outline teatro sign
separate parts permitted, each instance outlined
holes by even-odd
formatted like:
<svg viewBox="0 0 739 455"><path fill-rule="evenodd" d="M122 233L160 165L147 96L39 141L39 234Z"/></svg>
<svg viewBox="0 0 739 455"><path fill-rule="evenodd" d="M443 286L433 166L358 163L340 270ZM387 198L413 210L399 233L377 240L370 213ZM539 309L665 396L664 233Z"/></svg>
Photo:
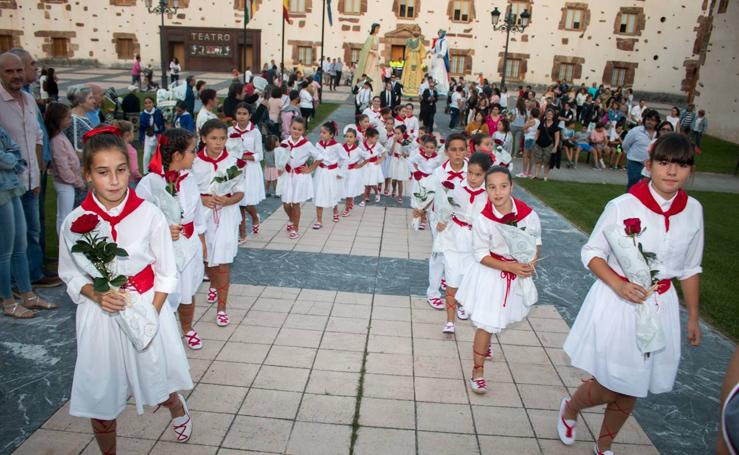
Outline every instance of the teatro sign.
<svg viewBox="0 0 739 455"><path fill-rule="evenodd" d="M191 31L189 34L189 41L188 52L191 57L212 57L216 58L231 57L234 49L234 35L229 32L199 31Z"/></svg>

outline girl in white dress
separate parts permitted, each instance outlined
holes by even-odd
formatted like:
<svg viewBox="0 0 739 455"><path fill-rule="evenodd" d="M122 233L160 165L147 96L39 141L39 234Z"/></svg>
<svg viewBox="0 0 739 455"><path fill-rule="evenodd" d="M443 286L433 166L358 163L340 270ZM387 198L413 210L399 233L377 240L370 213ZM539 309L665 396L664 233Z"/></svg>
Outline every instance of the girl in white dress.
<svg viewBox="0 0 739 455"><path fill-rule="evenodd" d="M314 194L313 180L311 174L322 162L323 157L320 151L304 137L307 123L302 117L295 117L290 123L290 137L281 145L289 150L289 159L284 172L280 177L281 196L284 210L288 216L289 220L286 230L290 239L297 239L299 235L299 226L301 214L301 204L313 198ZM309 165L308 160L313 158L313 163Z"/></svg>
<svg viewBox="0 0 739 455"><path fill-rule="evenodd" d="M322 225L322 217L324 208L331 208L333 212L333 222L339 222L338 204L343 196L343 178L346 167L345 163L348 159L341 144L334 140L337 129L336 122L330 121L322 125L320 131L320 140L316 146L324 158L315 171L314 182L315 192L314 203L316 207L316 221L313 225L312 229L320 229Z"/></svg>
<svg viewBox="0 0 739 455"><path fill-rule="evenodd" d="M379 185L384 181L384 176L382 172L381 164L384 158L384 149L379 142L379 133L377 129L370 127L365 131L365 139L361 144L360 148L362 157L364 161L362 165L364 183L365 187L363 199L360 203L360 206L364 206L369 201L370 191L374 189L375 195L375 203L381 202L381 197Z"/></svg>
<svg viewBox="0 0 739 455"><path fill-rule="evenodd" d="M470 389L476 393L486 393L487 385L484 375L484 360L492 356L490 350L491 334L500 332L510 324L521 320L527 316L529 308L524 302L517 280L530 280L534 271L533 263L520 263L511 258L508 247L498 227L503 224L513 225L534 237L537 245L541 246L541 229L539 216L522 201L512 197L512 179L508 168L493 165L487 173L485 180L488 201L482 211L472 221L472 244L475 264L465 274L456 297L464 306L476 328L473 346L474 365L470 382Z"/></svg>
<svg viewBox="0 0 739 455"><path fill-rule="evenodd" d="M139 183L136 188L137 192L143 199L156 204L155 193L164 190L166 185L173 179L177 200L182 212L180 223L169 226L173 242L181 241L190 245L180 247L189 254L178 269L178 292L169 295L168 302L172 310L178 312L181 328L187 345L190 349L197 350L203 348L202 340L192 326L195 306L194 299L204 275L203 250L205 243L205 228L197 181L192 172L192 167L195 157L195 136L185 129L175 128L166 131L160 138L160 142L150 163L149 172Z"/></svg>
<svg viewBox="0 0 739 455"><path fill-rule="evenodd" d="M347 128L344 133L345 142L342 147L344 153L346 158L345 164L346 168L344 175L343 188L343 196L345 199L345 209L342 213L342 217L347 217L353 208L355 197L364 193L364 187L363 172L361 165L363 160L357 140L358 134L354 128Z"/></svg>
<svg viewBox="0 0 739 455"><path fill-rule="evenodd" d="M413 111L413 104L409 103L405 105L405 114L404 123L407 129L407 133L415 137L420 137L419 122L418 118L414 116Z"/></svg>
<svg viewBox="0 0 739 455"><path fill-rule="evenodd" d="M371 126L369 116L362 114L357 116L356 124L349 124L344 127L342 131L344 135L350 129L355 130L357 138L356 142L358 145L363 143L365 139L365 133L367 129Z"/></svg>
<svg viewBox="0 0 739 455"><path fill-rule="evenodd" d="M240 208L242 220L239 228L240 244L246 243L246 216L248 212L252 222L252 235L258 235L261 223L255 206L266 198L264 184L264 178L261 163L264 157L262 135L260 131L251 120L251 113L247 104L242 102L237 104L235 111L236 124L228 129L229 143L227 149L236 154L243 160L247 162L244 172L244 185L243 190L244 196L240 203ZM231 148L231 143L237 146Z"/></svg>
<svg viewBox="0 0 739 455"><path fill-rule="evenodd" d="M385 132L384 138L381 133L381 144L385 151L384 158L381 164L381 167L384 178L384 195L388 197L395 197L395 193L393 192L392 196L390 192L390 188L392 180L390 174L392 152L395 145L394 121L391 116L385 120L383 128ZM387 110L387 108L383 108L383 110Z"/></svg>
<svg viewBox="0 0 739 455"><path fill-rule="evenodd" d="M205 227L205 250L206 272L212 283L208 293L208 303L217 302L216 324L221 327L227 326L230 321L226 309L230 284L230 266L238 251L238 230L241 220L238 203L243 199L243 183L239 182L235 187L236 191L224 195L212 194L211 184L217 175L223 175L229 168L236 166L242 169L247 164L225 150L228 126L218 119L210 119L201 128L201 138L204 148L198 152L193 164L193 173L198 183ZM243 180L243 173L235 179Z"/></svg>
<svg viewBox="0 0 739 455"><path fill-rule="evenodd" d="M403 204L403 184L407 182L410 178L410 170L408 162L410 155L410 150L414 147L410 144L416 144L412 137L408 135L405 125L401 123L395 126L394 131L394 136L396 139L393 144L393 149L388 151L390 158L390 176L392 183L392 197L397 197L397 202ZM410 142L409 146L404 149L401 143L406 140Z"/></svg>
<svg viewBox="0 0 739 455"><path fill-rule="evenodd" d="M193 388L186 357L173 312L165 308L167 295L177 290L177 273L170 231L161 210L137 196L133 189L128 189L129 161L126 144L108 126L89 133L84 146L83 174L91 189L83 203L68 215L62 225L59 249L59 276L67 284L67 293L77 306L76 317L77 354L71 394L70 415L89 418L101 453L116 453L116 417L126 409L128 398L133 396L138 413L143 414L143 406L160 405L169 408L177 441L184 442L189 439L193 425L184 398L177 391ZM78 265L71 250L80 236L72 232L84 214L97 216L96 235L103 235L127 252L129 256L115 260L116 272L130 277L124 291L100 293L94 290L92 277ZM159 312L158 331L146 349L138 351L113 317L127 306L126 293L137 293L141 301L150 303Z"/></svg>
<svg viewBox="0 0 739 455"><path fill-rule="evenodd" d="M453 213L448 224L437 223L437 236L442 237L444 246L443 250L444 270L446 285L446 305L447 321L443 333L454 333L455 311L463 308L456 300L456 294L466 272L475 266L475 259L473 255L472 236L472 225L474 218L481 212L488 199L485 191L484 178L492 163L488 155L481 153L476 153L471 156L467 166L466 179L455 183L451 180L446 180L448 186L454 186L447 194L451 196L457 206L453 207ZM461 319L467 319L467 314L462 310Z"/></svg>
<svg viewBox="0 0 739 455"><path fill-rule="evenodd" d="M419 191L419 183L422 179L431 175L438 166L440 166L444 157L437 152L438 143L435 137L431 135L425 135L418 139L420 146L419 152L409 157L408 162L412 178L412 183L411 194L415 193ZM426 213L422 215L421 229L425 229L426 225ZM411 208L416 208L415 198L411 198Z"/></svg>
<svg viewBox="0 0 739 455"><path fill-rule="evenodd" d="M631 188L628 193L611 200L606 206L581 254L583 263L598 277L585 299L575 322L564 344L564 350L571 357L572 365L593 374L593 378L581 384L570 399L563 397L557 422L558 433L563 443L569 445L575 443L577 414L586 408L607 404L594 450L598 454L611 454L611 444L633 409L638 397L645 397L650 393L663 393L672 391L681 356L681 336L678 294L671 283L675 278L680 281L683 299L688 313L687 338L692 346L698 346L701 340L699 321L699 282L704 241L703 216L701 204L681 190L689 177L694 163L694 148L687 138L677 133L669 133L660 137L654 144L646 166L651 172L651 183L643 181ZM649 290L627 280L604 235L604 229L614 226L625 229L625 221L639 224L636 231L644 251L655 253L658 263L657 284ZM664 335L665 347L653 352L643 353L637 347L635 325L636 305L656 305L657 318Z"/></svg>

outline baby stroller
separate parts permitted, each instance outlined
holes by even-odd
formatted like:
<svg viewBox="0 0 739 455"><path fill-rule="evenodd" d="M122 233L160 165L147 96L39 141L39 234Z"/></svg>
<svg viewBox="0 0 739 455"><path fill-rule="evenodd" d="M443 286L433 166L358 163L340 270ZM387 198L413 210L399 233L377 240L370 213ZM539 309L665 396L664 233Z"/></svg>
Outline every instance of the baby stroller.
<svg viewBox="0 0 739 455"><path fill-rule="evenodd" d="M170 85L169 90L161 88L156 91L156 101L157 107L161 110L166 122L172 122L174 118L174 109L178 100L184 100L186 85L185 81L179 81Z"/></svg>

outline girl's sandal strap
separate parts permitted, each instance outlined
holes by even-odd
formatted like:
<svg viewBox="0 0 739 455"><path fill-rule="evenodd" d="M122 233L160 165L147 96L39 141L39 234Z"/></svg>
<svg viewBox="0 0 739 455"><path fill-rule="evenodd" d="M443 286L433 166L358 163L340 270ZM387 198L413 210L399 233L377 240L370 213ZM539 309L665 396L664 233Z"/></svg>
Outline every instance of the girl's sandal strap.
<svg viewBox="0 0 739 455"><path fill-rule="evenodd" d="M33 318L37 316L36 312L25 307L17 303L11 304L3 304L3 315L19 319L29 319Z"/></svg>
<svg viewBox="0 0 739 455"><path fill-rule="evenodd" d="M50 310L57 309L59 305L43 300L39 296L34 294L31 298L23 298L22 306L26 308L31 310L36 309Z"/></svg>

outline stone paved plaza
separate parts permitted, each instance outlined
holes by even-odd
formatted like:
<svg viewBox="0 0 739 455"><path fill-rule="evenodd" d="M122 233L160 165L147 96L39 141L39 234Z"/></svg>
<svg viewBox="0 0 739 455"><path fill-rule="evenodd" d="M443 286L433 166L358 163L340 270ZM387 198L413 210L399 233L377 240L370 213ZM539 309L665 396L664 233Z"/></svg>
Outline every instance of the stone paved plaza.
<svg viewBox="0 0 739 455"><path fill-rule="evenodd" d="M408 199L402 204L385 199L379 204L371 203L334 224L326 212L322 231L309 230L315 215L312 204L304 205L300 240L289 241L283 227L286 220L277 198L268 198L259 207L263 230L240 250L233 267L229 328L219 328L213 323L215 309L205 303L205 295L197 295L196 328L206 343L201 351L188 351L195 389L187 394L196 427L189 444L174 443L167 412L149 409L140 417L131 405L119 419L119 454L236 454L245 453L336 454L418 454L589 454L599 431L598 409L580 419L578 444L568 449L557 438L555 424L560 397L573 390L588 374L571 368L561 346L593 278L580 262L580 248L587 237L551 209L521 189L515 191L541 216L544 246L536 280L540 299L528 318L494 338L494 359L485 366L491 389L484 397L471 393L466 382L471 370L472 325L460 322L455 336L442 335L443 313L430 308L424 300L431 240L429 233L410 230ZM0 454L99 454L88 421L68 416L68 403L75 357L75 308L62 288L40 291L43 296L62 305L60 309L29 321L0 319ZM674 392L641 399L614 447L616 454L712 454L717 430L719 386L734 344L705 324L701 348L690 348L683 339L682 360ZM333 114L340 127L350 121L354 107L344 104ZM447 117L438 114L442 135Z"/></svg>

